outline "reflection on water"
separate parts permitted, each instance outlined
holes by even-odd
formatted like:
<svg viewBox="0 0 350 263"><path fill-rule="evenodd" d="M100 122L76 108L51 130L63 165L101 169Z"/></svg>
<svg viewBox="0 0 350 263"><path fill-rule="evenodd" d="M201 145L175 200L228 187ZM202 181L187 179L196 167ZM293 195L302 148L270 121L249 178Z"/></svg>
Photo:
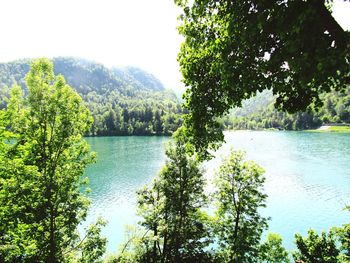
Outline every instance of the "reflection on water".
<svg viewBox="0 0 350 263"><path fill-rule="evenodd" d="M350 152L350 134L309 133L305 132L260 132L240 131L225 133L226 142L217 153L218 157L206 164L207 177L211 178L216 167L220 165L221 159L220 155L226 156L232 148L245 150L248 158L254 160L264 168L266 172L265 190L268 195L267 208L262 210L263 214L272 218L270 222L270 231L277 232L283 236L285 246L289 249L293 249L293 237L296 232L306 233L310 226L318 230L326 230L331 226L350 222L350 212L344 211L344 206L350 202L350 172L349 168ZM101 215L110 222L103 233L109 238L109 251L114 251L123 239L125 224L132 224L138 222L135 213L135 191L152 179L163 165L165 158L163 144L169 139L165 137L102 137L86 139L98 154L98 161L86 171L90 181L92 204L88 221Z"/></svg>

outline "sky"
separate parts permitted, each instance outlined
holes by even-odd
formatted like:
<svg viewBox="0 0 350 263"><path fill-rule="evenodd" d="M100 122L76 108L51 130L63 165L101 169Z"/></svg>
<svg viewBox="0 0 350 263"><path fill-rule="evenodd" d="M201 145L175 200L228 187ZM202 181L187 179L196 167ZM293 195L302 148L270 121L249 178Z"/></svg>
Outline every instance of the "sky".
<svg viewBox="0 0 350 263"><path fill-rule="evenodd" d="M179 35L176 28L179 23L177 18L181 10L175 6L173 0L29 0L0 0L0 62L6 62L23 58L28 58L66 56L80 57L102 63L108 67L117 66L137 66L153 74L162 81L166 88L177 90L182 89L181 76L176 58L183 38ZM340 25L345 29L350 30L350 4L340 0L335 0L333 14Z"/></svg>

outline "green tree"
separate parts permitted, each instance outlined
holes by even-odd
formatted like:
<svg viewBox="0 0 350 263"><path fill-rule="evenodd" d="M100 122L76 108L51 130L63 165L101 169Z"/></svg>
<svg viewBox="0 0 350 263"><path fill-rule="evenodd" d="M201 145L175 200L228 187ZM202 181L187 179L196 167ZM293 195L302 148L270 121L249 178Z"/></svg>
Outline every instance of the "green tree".
<svg viewBox="0 0 350 263"><path fill-rule="evenodd" d="M214 224L215 238L216 236L219 245L218 252L218 261L223 262L235 262L239 263L246 262L254 262L258 258L259 246L262 232L267 228L267 218L262 217L259 213L258 209L265 206L266 195L262 191L262 187L265 180L263 169L252 161L245 161L243 152L237 151L233 151L229 157L222 164L215 180L216 191L213 196L217 206L216 217Z"/></svg>
<svg viewBox="0 0 350 263"><path fill-rule="evenodd" d="M308 232L308 236L303 238L300 234L295 234L295 239L298 250L293 253L294 260L300 260L306 263L334 263L339 262L338 257L340 253L339 249L337 248L335 236L333 232L328 233L322 232L319 236L314 230L310 229Z"/></svg>
<svg viewBox="0 0 350 263"><path fill-rule="evenodd" d="M274 233L270 233L268 236L266 241L260 245L258 259L259 257L259 262L274 263L290 263L289 256L288 258L288 253L282 244L282 239L280 235Z"/></svg>
<svg viewBox="0 0 350 263"><path fill-rule="evenodd" d="M107 243L107 239L101 237L101 228L106 225L105 221L99 218L95 224L89 226L86 232L85 238L77 245L81 247L79 247L78 254L79 255L74 258L78 258L78 263L99 263L103 262L101 258L104 254L106 245Z"/></svg>
<svg viewBox="0 0 350 263"><path fill-rule="evenodd" d="M302 1L298 0L270 1L248 0L244 1L198 0L191 1L183 0L174 0L177 4L183 7L182 22L180 33L186 37L178 57L185 84L188 88L185 94L185 105L189 112L186 123L196 148L205 154L208 147L213 148L218 147L214 142L222 140L223 136L218 127L217 117L221 116L234 106L240 106L243 99L253 96L258 91L271 88L277 97L276 104L279 108L292 112L304 110L313 102L320 106L319 95L323 92L328 92L333 88L341 91L349 82L349 32L342 29L332 16L327 6L328 0L316 0Z"/></svg>
<svg viewBox="0 0 350 263"><path fill-rule="evenodd" d="M113 263L121 263L154 262L159 262L159 257L156 250L155 254L154 251L153 245L156 244L154 239L158 237L148 233L151 230L146 230L140 226L127 225L126 228L126 234L125 243L120 246L117 255L111 255L107 258L106 262Z"/></svg>
<svg viewBox="0 0 350 263"><path fill-rule="evenodd" d="M154 120L154 126L153 130L157 133L155 134L162 134L163 130L162 120L161 118L161 114L159 110L156 110Z"/></svg>
<svg viewBox="0 0 350 263"><path fill-rule="evenodd" d="M350 262L350 224L346 224L342 227L337 227L331 230L337 235L340 245L339 251L340 249L341 253L339 257L339 261L342 262ZM346 208L349 209L349 207Z"/></svg>
<svg viewBox="0 0 350 263"><path fill-rule="evenodd" d="M115 134L117 130L117 116L114 110L110 108L105 114L105 123L106 127L110 134Z"/></svg>
<svg viewBox="0 0 350 263"><path fill-rule="evenodd" d="M77 231L77 226L86 216L89 201L81 191L81 187L87 181L82 177L85 167L94 160L94 154L90 152L89 147L82 136L90 127L92 120L90 113L84 105L80 96L67 84L62 76L54 76L52 63L45 59L40 59L32 63L31 69L26 78L28 89L28 96L23 98L20 87L13 88L7 108L0 113L0 137L1 141L0 160L0 214L2 221L0 225L0 259L6 262L43 262L52 263L65 261L65 256L73 249L82 249L76 245L81 243Z"/></svg>
<svg viewBox="0 0 350 263"><path fill-rule="evenodd" d="M141 223L144 228L152 233L151 236L154 243L150 246L149 255L150 261L143 261L147 262L207 262L206 254L204 250L208 243L208 231L206 221L206 215L201 210L207 201L204 192L204 180L202 172L199 167L199 163L194 156L190 157L187 153L188 147L182 128L175 133L174 140L166 149L166 154L168 158L165 165L159 175L150 188L145 188L139 192L139 204L140 214L143 218Z"/></svg>
<svg viewBox="0 0 350 263"><path fill-rule="evenodd" d="M33 224L36 220L32 212L37 208L37 198L43 198L39 196L40 192L36 184L39 178L39 174L36 167L32 165L27 165L22 157L25 152L16 153L16 148L10 142L18 141L19 135L14 133L8 129L9 125L20 127L24 124L21 117L25 111L19 107L19 103L22 97L22 90L17 86L11 90L11 94L7 108L7 110L0 111L0 216L1 220L0 229L0 262L23 262L37 259L34 254L38 253L36 244L36 240L32 237L32 233L35 229Z"/></svg>

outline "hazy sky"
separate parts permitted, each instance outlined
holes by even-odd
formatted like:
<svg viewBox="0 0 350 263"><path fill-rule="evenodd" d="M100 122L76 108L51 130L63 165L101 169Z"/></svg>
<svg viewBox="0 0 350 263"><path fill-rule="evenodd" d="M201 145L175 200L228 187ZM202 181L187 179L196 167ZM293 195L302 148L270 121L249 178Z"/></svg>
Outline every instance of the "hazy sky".
<svg viewBox="0 0 350 263"><path fill-rule="evenodd" d="M0 0L0 63L22 58L68 56L80 57L96 61L109 66L123 66L127 65L138 66L152 73L162 81L167 88L175 89L180 85L180 76L176 59L182 38L178 34L176 28L178 24L177 17L181 11L173 4L173 0L22 0ZM345 28L350 29L350 4L335 0L334 15L340 24Z"/></svg>

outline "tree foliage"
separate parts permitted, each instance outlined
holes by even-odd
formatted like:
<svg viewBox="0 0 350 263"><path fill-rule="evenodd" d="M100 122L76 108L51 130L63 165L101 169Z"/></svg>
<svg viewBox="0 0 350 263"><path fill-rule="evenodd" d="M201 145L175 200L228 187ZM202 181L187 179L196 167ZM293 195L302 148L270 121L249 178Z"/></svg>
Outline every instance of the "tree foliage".
<svg viewBox="0 0 350 263"><path fill-rule="evenodd" d="M80 263L89 263L93 262L95 263L99 263L103 262L101 258L104 254L106 249L107 239L101 236L101 228L107 224L103 219L98 219L96 223L89 226L87 230L86 229L86 234L83 240L78 244L79 248L78 252L78 256L72 257L78 259L77 262Z"/></svg>
<svg viewBox="0 0 350 263"><path fill-rule="evenodd" d="M301 260L306 263L334 263L339 262L338 257L340 253L339 249L337 247L336 240L335 236L333 232L328 233L322 232L319 236L314 230L310 229L308 232L308 236L303 238L299 233L295 235L296 244L298 249L299 250L292 254L295 260Z"/></svg>
<svg viewBox="0 0 350 263"><path fill-rule="evenodd" d="M350 224L346 224L341 228L336 228L335 231L339 237L340 244L341 244L340 248L341 254L341 259L345 262L350 262Z"/></svg>
<svg viewBox="0 0 350 263"><path fill-rule="evenodd" d="M328 92L333 88L340 91L350 82L349 73L349 32L345 32L337 23L326 6L326 1L317 0L303 1L298 0L278 1L260 1L256 0L242 1L197 0L193 1L179 0L176 3L183 7L182 22L180 29L185 38L179 56L179 60L185 84L188 88L185 97L189 114L186 121L192 140L199 151L208 155L207 148L217 148L215 142L224 139L218 128L217 117L221 116L234 106L240 106L242 100L253 96L258 91L271 88L276 96L276 107L292 112L304 110L312 103L320 105L319 95L323 92Z"/></svg>
<svg viewBox="0 0 350 263"><path fill-rule="evenodd" d="M143 245L145 248L142 262L207 262L207 256L204 249L208 243L208 232L205 213L201 210L208 200L204 194L204 182L203 175L199 167L199 163L194 156L188 156L186 146L186 139L181 128L174 136L174 141L170 143L166 150L167 159L166 164L161 171L150 187L146 187L138 192L139 213L142 218L141 224L149 234L145 236Z"/></svg>
<svg viewBox="0 0 350 263"><path fill-rule="evenodd" d="M267 218L260 216L258 209L265 206L265 201L267 196L262 192L262 187L265 180L263 169L253 162L244 160L244 153L239 152L232 152L230 156L221 165L215 181L216 191L214 194L214 198L217 207L216 218L214 225L215 236L218 241L219 249L218 258L219 262L254 262L258 258L260 241L262 232L267 228Z"/></svg>
<svg viewBox="0 0 350 263"><path fill-rule="evenodd" d="M274 263L290 263L289 256L288 258L288 253L282 244L282 239L279 235L274 233L270 233L267 237L266 241L261 244L259 250L259 262Z"/></svg>
<svg viewBox="0 0 350 263"><path fill-rule="evenodd" d="M28 88L28 95L23 98L21 88L13 87L6 109L0 111L0 215L1 219L0 230L0 262L64 262L67 254L80 243L77 226L86 216L89 201L80 190L86 181L82 176L86 166L94 161L94 154L90 152L88 145L81 136L91 127L92 119L80 96L67 84L62 76L54 76L52 63L45 59L40 59L32 63L30 72L26 75L26 81Z"/></svg>
<svg viewBox="0 0 350 263"><path fill-rule="evenodd" d="M241 108L236 108L230 111L230 113L219 121L223 129L244 129L255 130L272 128L282 130L297 130L314 129L319 127L323 124L336 123L350 124L350 87L347 87L344 93L333 91L332 92L320 95L323 104L319 109L311 108L306 112L300 112L292 114L277 110L274 106L275 98L269 91L265 91L247 100L243 101Z"/></svg>

